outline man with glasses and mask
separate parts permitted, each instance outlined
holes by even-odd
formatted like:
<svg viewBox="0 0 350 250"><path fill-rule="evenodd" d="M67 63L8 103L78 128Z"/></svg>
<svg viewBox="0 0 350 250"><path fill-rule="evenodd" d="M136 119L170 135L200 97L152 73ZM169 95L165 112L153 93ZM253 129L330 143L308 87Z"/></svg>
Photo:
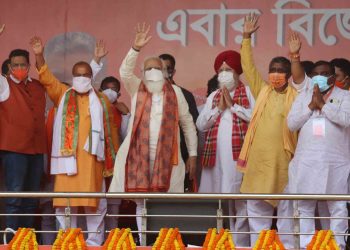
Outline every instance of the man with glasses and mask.
<svg viewBox="0 0 350 250"><path fill-rule="evenodd" d="M137 25L134 43L122 63L120 70L120 75L125 88L131 97L131 115L128 133L119 150L116 158L113 177L109 192L173 192L180 193L184 192L185 165L180 155L179 124L183 130L189 157L189 165L190 179L194 176L196 168L197 144L197 133L192 117L189 112L187 103L180 88L165 79L163 65L160 57L150 57L145 60L143 66L143 79L138 78L134 73L137 58L141 49L152 39L148 35L150 28L144 25ZM143 200L136 200L137 227L141 231L141 217L143 206Z"/></svg>
<svg viewBox="0 0 350 250"><path fill-rule="evenodd" d="M259 27L257 24L258 18L254 13L245 17L243 37L241 52L241 60L243 71L251 91L256 101L248 129L237 164L239 170L244 173L242 184L240 190L243 193L264 193L268 194L283 193L288 183L288 165L294 153L297 141L297 132L290 132L287 126L286 119L293 102L297 95L296 89L289 85L288 80L291 74L291 65L289 59L282 57L276 57L271 60L269 64L268 82L265 82L254 64L251 46L251 36ZM283 201L278 202L269 200L247 200L247 211L250 230L258 233L262 230L271 228L272 224L272 218L254 218L254 216L272 216L274 212L274 208L278 206L277 211L279 215L286 210L287 202ZM251 243L252 245L257 241L258 234L251 234Z"/></svg>
<svg viewBox="0 0 350 250"><path fill-rule="evenodd" d="M232 50L221 52L215 59L214 68L218 75L219 89L209 95L205 105L199 116L196 124L199 131L206 133L205 145L202 154L202 172L199 190L202 193L239 193L242 179L242 174L236 168L238 158L248 127L254 103L254 99L248 87L243 84L239 79L242 71L240 54ZM229 215L243 216L247 216L247 212L246 201L240 200L229 201ZM233 231L245 232L249 231L248 221L247 218L230 218L230 230ZM237 246L244 247L250 246L249 235L243 234L234 234L234 241Z"/></svg>
<svg viewBox="0 0 350 250"><path fill-rule="evenodd" d="M292 56L292 71L293 81L303 86L303 90L296 99L288 116L288 126L291 131L299 131L299 137L294 157L289 166L289 192L293 193L324 194L348 194L348 179L350 171L350 96L349 90L343 90L335 85L335 70L331 63L324 61L316 62L312 71L312 79L306 76L300 62L300 53L301 43L298 35L294 34L295 49L291 52ZM331 217L347 217L346 201L327 201L327 206ZM316 201L308 201L297 201L300 217L311 217L315 216ZM335 233L344 233L348 227L347 219L330 219L330 229ZM300 219L300 233L313 233L315 229L315 221L311 219ZM307 244L311 241L312 235L300 235L301 248L306 248ZM343 236L336 236L337 242L343 250L345 245Z"/></svg>
<svg viewBox="0 0 350 250"><path fill-rule="evenodd" d="M166 77L168 81L172 84L176 84L173 78L176 72L175 66L176 62L174 57L172 55L168 54L162 54L158 57L163 60L162 61L164 65L166 68ZM196 122L199 115L195 99L192 93L184 88L180 86L179 86L187 102L189 107L189 111L192 117L194 122ZM181 155L184 161L186 164L189 157L184 135L182 130L180 127L180 137ZM194 186L195 187L199 185L196 183L192 183L189 179L189 173L186 174L185 183L185 191L192 192L197 190L194 190ZM187 169L188 171L188 166Z"/></svg>
<svg viewBox="0 0 350 250"><path fill-rule="evenodd" d="M0 76L0 152L5 173L5 178L6 190L14 192L33 191L39 191L44 162L43 155L46 151L45 126L45 107L46 103L45 94L45 90L37 80L30 78L28 74L30 69L29 52L21 49L12 50L9 56L9 77ZM6 201L6 213L11 214L31 214L35 213L38 206L38 199L7 198ZM10 216L6 218L6 227L16 230L20 227L27 227L34 228L34 217L30 216L22 217ZM0 35L2 30L0 27Z"/></svg>
<svg viewBox="0 0 350 250"><path fill-rule="evenodd" d="M40 38L34 36L30 42L36 58L36 65L41 83L56 107L58 107L54 123L51 159L51 174L55 175L54 192L105 192L104 176L112 175L115 155L119 147L118 133L114 121L110 103L107 97L94 90L92 86L93 70L89 64L82 61L75 64L72 70L72 88L60 82L50 71L43 56L44 47ZM87 228L89 232L87 240L87 245L102 245L104 238L104 217L107 208L106 199L84 198L71 198L68 205L67 200L56 198L53 202L57 214L63 214L67 205L71 206L71 213L77 214L79 207L83 207L85 212L89 214L93 213L102 214L98 216L86 216ZM57 219L61 228L65 228L65 216L58 215ZM77 216L72 216L71 227L77 227Z"/></svg>

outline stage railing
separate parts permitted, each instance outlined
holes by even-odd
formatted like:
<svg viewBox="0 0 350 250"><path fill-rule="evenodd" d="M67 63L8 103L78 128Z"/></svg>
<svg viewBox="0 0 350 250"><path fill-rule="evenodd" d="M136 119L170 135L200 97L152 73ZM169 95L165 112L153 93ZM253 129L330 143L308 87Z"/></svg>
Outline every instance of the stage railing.
<svg viewBox="0 0 350 250"><path fill-rule="evenodd" d="M156 234L158 231L147 230L147 219L152 217L183 218L215 218L218 231L223 227L223 220L226 218L255 218L288 219L292 219L294 227L292 232L288 232L278 233L281 235L294 235L294 248L299 250L300 246L299 236L312 233L300 233L300 219L345 219L349 221L350 217L319 217L321 216L303 217L299 216L298 202L293 202L293 216L286 217L276 216L235 216L223 215L222 200L291 200L295 201L302 200L333 201L350 201L350 195L301 194L221 194L187 193L81 193L37 192L0 192L0 198L67 198L67 206L64 214L0 214L0 216L65 216L66 228L69 228L71 223L71 216L101 216L101 214L74 214L70 212L69 198L89 198L112 199L124 199L143 200L144 208L141 215L129 214L106 214L106 217L142 217L142 224L141 231L133 231L131 232L143 234L141 242L145 245L147 234ZM163 200L175 199L184 200L217 200L218 206L216 215L192 215L174 214L170 215L158 214L147 214L147 201L152 199ZM185 231L181 230L181 234L204 234L208 231ZM257 234L260 232L229 232L232 234ZM56 233L59 231L35 231L38 233ZM334 234L337 236L350 236L346 232ZM0 230L0 233L8 233L8 230ZM106 233L98 231L93 233ZM90 231L84 231L86 234Z"/></svg>

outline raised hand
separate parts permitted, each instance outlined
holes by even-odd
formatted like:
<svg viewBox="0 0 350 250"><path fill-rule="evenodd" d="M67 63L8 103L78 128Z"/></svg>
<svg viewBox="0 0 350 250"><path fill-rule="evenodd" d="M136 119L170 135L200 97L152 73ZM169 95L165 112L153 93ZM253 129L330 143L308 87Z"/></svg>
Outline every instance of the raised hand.
<svg viewBox="0 0 350 250"><path fill-rule="evenodd" d="M30 44L35 55L42 55L44 50L44 47L42 41L39 36L35 36L31 38L30 43Z"/></svg>
<svg viewBox="0 0 350 250"><path fill-rule="evenodd" d="M259 16L253 13L251 13L245 17L243 29L243 37L246 38L250 38L253 33L259 28L258 23Z"/></svg>
<svg viewBox="0 0 350 250"><path fill-rule="evenodd" d="M289 37L288 39L289 45L289 50L290 54L298 54L301 48L301 42L299 36L296 32L292 32Z"/></svg>
<svg viewBox="0 0 350 250"><path fill-rule="evenodd" d="M94 53L94 57L95 63L96 61L99 65L100 60L108 54L108 51L106 49L106 45L104 41L102 40L98 40L100 41L96 42Z"/></svg>
<svg viewBox="0 0 350 250"><path fill-rule="evenodd" d="M2 34L5 28L5 24L2 24L0 28L0 36Z"/></svg>
<svg viewBox="0 0 350 250"><path fill-rule="evenodd" d="M31 37L30 44L35 55L36 61L36 66L39 71L44 64L45 64L45 60L43 55L44 47L44 46L41 39L37 36Z"/></svg>
<svg viewBox="0 0 350 250"><path fill-rule="evenodd" d="M135 40L133 46L134 49L139 50L145 46L151 39L153 37L149 36L148 35L148 34L150 30L150 26L149 24L146 28L146 24L144 22L141 26L138 22L136 29L136 33Z"/></svg>

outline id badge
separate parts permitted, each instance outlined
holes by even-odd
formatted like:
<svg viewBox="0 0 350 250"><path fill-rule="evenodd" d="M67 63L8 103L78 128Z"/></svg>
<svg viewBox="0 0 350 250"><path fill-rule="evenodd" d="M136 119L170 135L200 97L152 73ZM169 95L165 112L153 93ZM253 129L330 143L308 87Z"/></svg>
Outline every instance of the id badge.
<svg viewBox="0 0 350 250"><path fill-rule="evenodd" d="M313 121L313 135L316 136L325 137L325 118L321 117L319 118L314 118Z"/></svg>

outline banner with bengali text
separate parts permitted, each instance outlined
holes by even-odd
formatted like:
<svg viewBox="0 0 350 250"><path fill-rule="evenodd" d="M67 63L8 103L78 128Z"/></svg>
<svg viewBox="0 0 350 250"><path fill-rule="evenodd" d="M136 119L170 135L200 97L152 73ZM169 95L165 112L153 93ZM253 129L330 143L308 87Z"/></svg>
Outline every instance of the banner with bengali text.
<svg viewBox="0 0 350 250"><path fill-rule="evenodd" d="M96 40L101 39L106 41L109 53L105 59L103 69L96 81L96 86L105 76L113 75L119 78L119 66L132 44L135 32L134 27L139 22L145 22L151 25L152 40L141 52L135 73L142 78L142 63L144 58L168 52L176 57L176 73L174 79L178 84L194 92L199 103L204 102L207 82L214 74L213 63L217 54L224 50L231 49L239 51L242 38L244 16L252 12L260 15L259 23L260 27L253 39L255 61L262 74L266 77L268 64L273 56L288 56L287 38L291 30L299 32L302 40L301 60L328 60L338 57L350 58L350 0L342 0L235 0L111 0L0 0L1 11L0 23L6 23L6 29L0 38L1 46L0 58L5 60L12 49L19 48L30 50L29 40L34 34L42 37L46 44L45 57L51 69L61 81L71 82L71 65L80 60L91 60ZM36 76L33 57L31 54L31 75ZM127 100L127 94L123 91L123 98Z"/></svg>

